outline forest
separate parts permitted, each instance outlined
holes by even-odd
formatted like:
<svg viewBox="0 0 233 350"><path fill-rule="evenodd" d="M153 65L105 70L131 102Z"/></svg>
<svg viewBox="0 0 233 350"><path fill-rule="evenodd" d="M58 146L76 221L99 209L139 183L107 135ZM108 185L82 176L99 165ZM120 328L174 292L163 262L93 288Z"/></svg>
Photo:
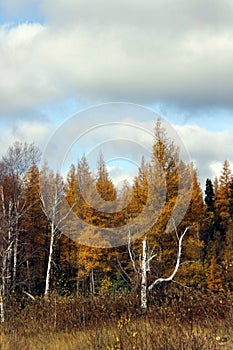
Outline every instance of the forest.
<svg viewBox="0 0 233 350"><path fill-rule="evenodd" d="M35 340L37 334L47 332L48 349L216 349L222 344L228 349L232 347L233 285L233 175L228 160L223 160L222 170L217 179L207 179L203 190L198 179L198 171L192 163L187 164L180 160L179 149L158 120L155 124L153 145L150 163L143 159L132 185L125 181L121 189L116 188L109 176L103 153L98 156L96 173L92 173L85 155L71 165L66 177L50 169L48 164L40 164L41 152L35 144L15 142L2 157L0 164L0 273L1 340L4 349L43 349L43 340ZM62 335L62 347L50 339L52 332ZM79 332L80 345L73 337L74 332ZM171 331L175 319L176 328ZM105 331L111 324L111 330ZM145 222L149 216L149 224ZM157 324L156 330L152 322ZM31 345L29 339L33 338Z"/></svg>

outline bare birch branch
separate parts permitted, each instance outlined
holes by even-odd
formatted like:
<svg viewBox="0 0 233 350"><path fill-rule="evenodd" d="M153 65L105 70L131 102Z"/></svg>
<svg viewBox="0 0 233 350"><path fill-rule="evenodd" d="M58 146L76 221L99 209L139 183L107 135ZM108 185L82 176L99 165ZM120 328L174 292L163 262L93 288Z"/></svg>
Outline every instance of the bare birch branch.
<svg viewBox="0 0 233 350"><path fill-rule="evenodd" d="M34 301L35 301L35 297L33 296L29 293L25 291L23 291L23 293L33 300Z"/></svg>
<svg viewBox="0 0 233 350"><path fill-rule="evenodd" d="M175 267L171 275L167 278L159 278L152 283L148 288L148 291L152 290L155 286L156 285L163 282L167 282L172 281L176 274L180 265L180 262L182 250L182 242L183 238L185 235L188 229L188 227L186 227L186 228L178 240L179 242L177 257L177 259ZM178 238L178 234L177 232L177 236Z"/></svg>
<svg viewBox="0 0 233 350"><path fill-rule="evenodd" d="M130 281L130 277L122 266L122 265L119 259L117 257L117 261L121 270Z"/></svg>
<svg viewBox="0 0 233 350"><path fill-rule="evenodd" d="M177 229L174 218L173 217L171 218L173 225L174 229L176 234L176 236L179 242L179 238Z"/></svg>
<svg viewBox="0 0 233 350"><path fill-rule="evenodd" d="M139 272L137 268L136 269L135 260L133 257L131 247L131 235L129 230L128 241L128 250L131 262L132 262L133 270L134 268L135 273L139 274Z"/></svg>
<svg viewBox="0 0 233 350"><path fill-rule="evenodd" d="M177 281L173 280L172 281L172 282L177 284L185 288L189 289L193 288L188 286L187 286Z"/></svg>
<svg viewBox="0 0 233 350"><path fill-rule="evenodd" d="M154 255L150 257L147 261L147 264L157 256L159 254L154 254Z"/></svg>

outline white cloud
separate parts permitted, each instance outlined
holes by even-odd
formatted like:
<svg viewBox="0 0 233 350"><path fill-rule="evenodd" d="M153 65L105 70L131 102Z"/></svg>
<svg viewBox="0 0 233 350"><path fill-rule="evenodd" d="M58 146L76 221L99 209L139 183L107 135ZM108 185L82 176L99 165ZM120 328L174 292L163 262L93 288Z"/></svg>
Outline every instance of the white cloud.
<svg viewBox="0 0 233 350"><path fill-rule="evenodd" d="M0 157L5 154L9 146L10 146L16 141L20 141L24 142L33 143L37 146L43 151L43 149L47 141L50 136L52 128L52 125L44 121L38 122L40 121L22 121L14 125L6 126L2 126L1 131L3 136L0 137Z"/></svg>
<svg viewBox="0 0 233 350"><path fill-rule="evenodd" d="M186 125L180 126L174 125L174 126L183 144L190 156L190 160L194 162L194 164L197 168L199 179L203 188L204 188L206 179L209 178L213 180L221 174L223 163L226 158L230 163L233 174L233 135L226 131L220 132L210 131L195 125ZM109 166L108 169L111 177L115 184L124 180L125 179L132 183L133 177L137 175L137 167L133 167L129 169L119 165L117 166ZM151 122L144 122L143 125L147 128L151 128ZM177 142L178 138L173 141ZM147 137L146 133L144 137Z"/></svg>
<svg viewBox="0 0 233 350"><path fill-rule="evenodd" d="M232 3L229 1L222 1L220 4L218 0L207 0L204 7L202 0L189 0L188 2L184 0L144 0L143 2L139 0L114 0L107 2L104 0L52 0L48 1L44 0L42 2L45 15L54 23L67 24L73 24L82 21L104 25L112 24L124 24L143 25L155 27L159 30L161 28L171 32L171 26L173 31L179 31L183 32L184 29L197 28L204 25L207 31L212 26L225 26L231 23L231 15Z"/></svg>
<svg viewBox="0 0 233 350"><path fill-rule="evenodd" d="M213 179L217 176L219 177L222 167L223 162L227 159L233 166L233 135L227 131L217 132L207 130L196 125L186 125L182 126L175 126L175 127L181 138L190 155L190 157L194 162L197 167L198 173L203 186L207 177Z"/></svg>
<svg viewBox="0 0 233 350"><path fill-rule="evenodd" d="M204 5L202 0L144 0L113 1L97 0L41 0L45 23L22 23L13 27L5 24L0 27L0 116L3 120L10 115L28 115L26 111L38 108L43 111L43 105L59 102L67 98L85 99L88 103L115 100L128 100L144 104L160 101L175 106L176 103L189 108L189 115L193 114L191 107L201 108L204 104L211 107L233 107L232 91L233 87L233 2L226 0L207 0ZM197 167L202 181L207 177L217 176L221 165L225 158L233 163L233 137L227 132L212 132L194 125L176 126ZM34 114L31 119L35 122L22 121L13 128L3 129L4 139L0 139L1 152L16 139L32 140L42 145L51 126ZM0 7L9 14L23 13L29 5L29 0L15 1L0 0ZM37 0L31 1L38 4Z"/></svg>
<svg viewBox="0 0 233 350"><path fill-rule="evenodd" d="M45 143L51 132L51 125L49 125L44 122L32 122L24 121L14 128L14 132L13 133L15 138L17 138L21 140L25 140L27 142L34 142L38 145L42 145Z"/></svg>
<svg viewBox="0 0 233 350"><path fill-rule="evenodd" d="M120 165L116 166L107 166L107 171L108 169L110 179L112 180L115 186L119 189L121 188L125 181L132 185L134 177L138 175L138 170L136 167L134 168L127 169L122 166L118 166Z"/></svg>
<svg viewBox="0 0 233 350"><path fill-rule="evenodd" d="M221 2L208 0L204 5L202 1L186 1L170 0L165 2L160 0L133 1L73 0L51 0L43 2L44 13L47 18L47 24L22 24L13 28L4 26L0 28L0 115L8 113L37 107L39 105L71 96L95 100L128 100L143 103L161 100L199 106L203 104L233 106L232 96L233 84L231 77L233 73L233 28L232 3L226 0Z"/></svg>
<svg viewBox="0 0 233 350"><path fill-rule="evenodd" d="M76 150L75 145L73 154L71 149L69 150L71 158L67 157L68 162L67 165L67 170L72 162L76 164L77 160L86 152L96 145L96 152L93 151L91 155L92 165L94 171L99 153L98 145L103 139L110 140L116 140L118 148L114 150L114 145L109 140L106 144L106 149L101 147L104 154L110 176L117 187L121 187L122 181L126 179L131 183L133 178L137 173L137 168L140 163L141 154L138 153L144 151L134 145L147 143L152 145L152 141L150 135L145 131L143 136L143 131L139 132L137 128L124 129L124 127L113 127L109 128L100 128L98 133L87 135L87 139L81 140ZM227 131L220 132L207 130L196 125L173 125L189 154L197 168L199 178L204 189L206 177L213 179L221 173L223 161L227 159L230 163L233 172L233 135ZM46 143L52 136L54 129L54 125L47 121L32 121L26 120L7 127L1 126L2 134L0 142L1 155L5 153L7 149L13 142L17 140L29 142L34 142L43 150ZM70 140L69 130L62 128L65 131L63 137L56 146L62 146L66 139ZM140 126L153 132L153 123L150 121L143 121ZM136 140L133 146L130 142L125 144L120 139ZM114 158L119 152L120 158ZM139 125L139 121L135 121L135 125ZM130 121L133 126L133 118ZM125 159L123 156L128 154ZM89 139L89 143L85 142Z"/></svg>

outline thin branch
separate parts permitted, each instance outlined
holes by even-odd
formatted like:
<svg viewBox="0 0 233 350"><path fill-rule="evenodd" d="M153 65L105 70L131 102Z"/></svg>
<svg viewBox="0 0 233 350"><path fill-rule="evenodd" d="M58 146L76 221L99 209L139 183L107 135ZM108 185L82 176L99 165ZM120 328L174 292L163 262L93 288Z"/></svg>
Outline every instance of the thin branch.
<svg viewBox="0 0 233 350"><path fill-rule="evenodd" d="M194 260L190 260L188 261L187 261L180 263L180 266L185 265L191 263L195 263L198 261Z"/></svg>
<svg viewBox="0 0 233 350"><path fill-rule="evenodd" d="M130 279L127 273L123 270L122 265L121 268L120 266L121 270L123 273L121 273L121 276L125 283L130 287L131 287L131 284L129 282ZM129 280L126 279L124 275L125 273L126 276ZM121 271L118 269L116 270L119 272Z"/></svg>
<svg viewBox="0 0 233 350"><path fill-rule="evenodd" d="M155 254L152 256L147 260L147 264L152 260L158 255L158 254L159 253Z"/></svg>
<svg viewBox="0 0 233 350"><path fill-rule="evenodd" d="M128 242L128 250L129 254L132 264L133 268L135 272L135 273L139 274L139 272L136 267L135 263L135 259L133 257L131 249L131 240L130 231L129 229Z"/></svg>
<svg viewBox="0 0 233 350"><path fill-rule="evenodd" d="M149 253L149 257L151 257L155 249L156 245L155 244Z"/></svg>
<svg viewBox="0 0 233 350"><path fill-rule="evenodd" d="M179 242L179 238L177 229L174 218L172 217L171 219L173 224L176 235L176 236Z"/></svg>
<svg viewBox="0 0 233 350"><path fill-rule="evenodd" d="M122 266L122 265L119 259L117 257L117 261L120 268L123 273L123 275L124 273L126 277L130 280L130 278L126 271L125 270Z"/></svg>
<svg viewBox="0 0 233 350"><path fill-rule="evenodd" d="M25 294L34 301L35 301L35 297L33 296L29 293L25 291L22 292Z"/></svg>
<svg viewBox="0 0 233 350"><path fill-rule="evenodd" d="M183 283L177 282L179 281L172 280L172 282L177 284L185 288L189 289L193 288L188 286L181 284Z"/></svg>

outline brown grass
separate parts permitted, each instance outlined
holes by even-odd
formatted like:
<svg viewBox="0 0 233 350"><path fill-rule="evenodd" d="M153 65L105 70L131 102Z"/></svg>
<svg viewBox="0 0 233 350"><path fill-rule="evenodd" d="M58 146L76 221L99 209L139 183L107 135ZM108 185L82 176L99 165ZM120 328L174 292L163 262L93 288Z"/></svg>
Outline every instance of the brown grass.
<svg viewBox="0 0 233 350"><path fill-rule="evenodd" d="M13 300L9 306L7 322L0 327L0 339L1 349L8 350L90 350L94 349L123 350L151 350L155 349L162 350L203 350L222 349L229 350L233 349L233 298L229 296L204 295L187 293L187 294L168 296L150 301L150 307L146 315L141 314L138 299L131 295L100 297L85 299L70 298L66 299L54 295L48 300L39 297L34 303L23 300Z"/></svg>

